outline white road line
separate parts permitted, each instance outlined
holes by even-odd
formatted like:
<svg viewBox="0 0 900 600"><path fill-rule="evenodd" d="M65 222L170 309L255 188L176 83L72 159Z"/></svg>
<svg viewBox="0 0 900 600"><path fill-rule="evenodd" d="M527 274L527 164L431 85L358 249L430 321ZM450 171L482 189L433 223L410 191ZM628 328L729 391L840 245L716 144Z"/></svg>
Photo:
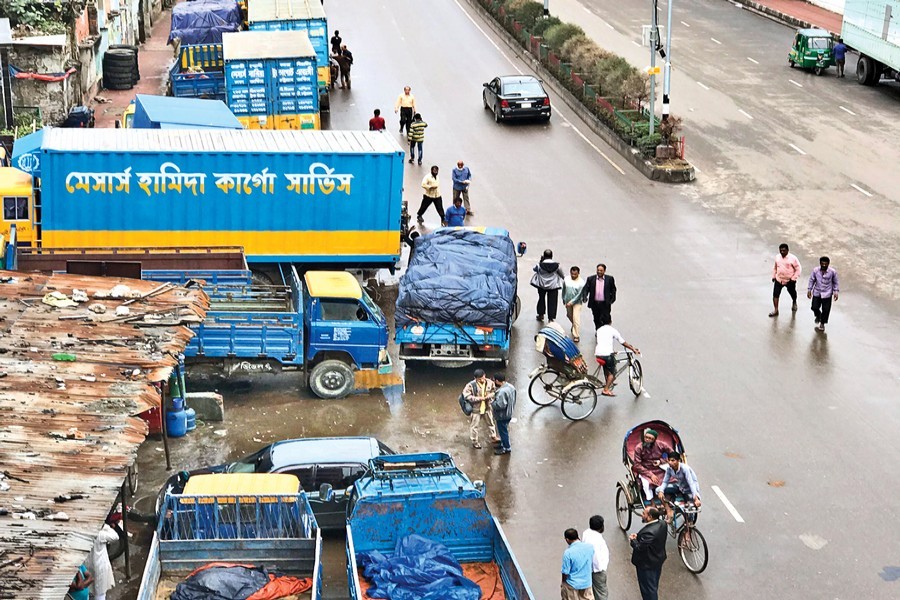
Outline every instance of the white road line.
<svg viewBox="0 0 900 600"><path fill-rule="evenodd" d="M681 21L679 22L686 27L690 28L691 27L687 22Z"/></svg>
<svg viewBox="0 0 900 600"><path fill-rule="evenodd" d="M701 87L706 90L709 90L710 88L704 84L698 81L697 84Z"/></svg>
<svg viewBox="0 0 900 600"><path fill-rule="evenodd" d="M751 115L742 109L739 109L740 114L741 113L748 118L752 120L753 118Z"/></svg>
<svg viewBox="0 0 900 600"><path fill-rule="evenodd" d="M727 498L718 486L714 485L710 487L716 494L733 517L738 523L744 523L744 520L733 505Z"/></svg>
<svg viewBox="0 0 900 600"><path fill-rule="evenodd" d="M591 12L588 7L582 6L583 10L588 13L590 14Z"/></svg>
<svg viewBox="0 0 900 600"><path fill-rule="evenodd" d="M652 397L650 393L645 389L647 388L643 388L642 391L642 395L648 399L651 399Z"/></svg>
<svg viewBox="0 0 900 600"><path fill-rule="evenodd" d="M635 45L639 47L641 47L641 44L640 44L634 40L631 40L631 42Z"/></svg>
<svg viewBox="0 0 900 600"><path fill-rule="evenodd" d="M850 114L855 116L857 114L852 111L848 109L843 106L839 106L840 109Z"/></svg>
<svg viewBox="0 0 900 600"><path fill-rule="evenodd" d="M853 188L862 193L866 196L869 197L873 197L873 194L855 184L850 184Z"/></svg>
<svg viewBox="0 0 900 600"><path fill-rule="evenodd" d="M747 60L755 64L760 64L759 62L754 59L750 57L747 57Z"/></svg>
<svg viewBox="0 0 900 600"><path fill-rule="evenodd" d="M721 45L722 43L722 42L716 39L711 37L710 39L715 43Z"/></svg>
<svg viewBox="0 0 900 600"><path fill-rule="evenodd" d="M614 26L609 23L606 23L605 21L605 25L609 28L615 30Z"/></svg>
<svg viewBox="0 0 900 600"><path fill-rule="evenodd" d="M557 109L555 112L567 123L568 123L574 132L580 137L622 175L625 175L625 171L614 162L602 151L594 144L567 118ZM460 3L459 0L454 0L457 5L460 9L472 23L484 36L516 70L520 74L524 73L513 61L510 57L506 55L483 29L478 24Z"/></svg>
<svg viewBox="0 0 900 600"><path fill-rule="evenodd" d="M789 82L798 87L803 88L803 85L791 79L789 79Z"/></svg>
<svg viewBox="0 0 900 600"><path fill-rule="evenodd" d="M788 145L798 153L802 155L807 155L807 153L795 145L789 143Z"/></svg>

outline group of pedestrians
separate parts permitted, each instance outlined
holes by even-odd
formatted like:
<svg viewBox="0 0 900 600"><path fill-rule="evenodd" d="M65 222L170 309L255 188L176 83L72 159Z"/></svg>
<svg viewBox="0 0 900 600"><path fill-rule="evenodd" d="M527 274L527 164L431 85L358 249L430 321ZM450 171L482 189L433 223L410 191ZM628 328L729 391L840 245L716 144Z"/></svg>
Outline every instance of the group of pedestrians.
<svg viewBox="0 0 900 600"><path fill-rule="evenodd" d="M333 62L331 70L332 78L332 82L338 79L335 67L339 73L340 89L351 89L351 81L350 74L353 63L353 54L343 42L342 38L336 29L330 41L331 49L331 58Z"/></svg>
<svg viewBox="0 0 900 600"><path fill-rule="evenodd" d="M837 302L840 291L838 274L834 268L830 266L830 259L827 255L819 258L819 268L813 271L808 280L807 298L812 300L811 307L815 320L815 327L817 331L824 332L829 319L833 302ZM775 257L772 275L773 289L773 310L769 313L769 317L777 317L779 313L780 298L782 290L786 289L792 301L792 313L798 310L796 285L802 270L800 263L797 257L789 252L789 245L783 242L779 247L779 254Z"/></svg>
<svg viewBox="0 0 900 600"><path fill-rule="evenodd" d="M460 403L464 413L470 417L470 437L473 448L478 449L483 448L478 438L482 423L487 426L489 438L494 447L494 455L505 455L511 452L509 426L514 416L516 404L516 388L506 381L505 373L496 373L491 380L481 368L474 371L474 379L466 384L460 397Z"/></svg>
<svg viewBox="0 0 900 600"><path fill-rule="evenodd" d="M614 277L606 273L606 265L602 263L597 265L595 274L583 279L578 266L572 266L567 277L558 263L553 257L553 250L547 249L543 253L539 263L534 266L531 284L538 292L537 312L536 317L538 321L544 321L545 314L550 322L556 321L560 290L566 309L567 316L571 324L571 334L575 342L580 341L580 319L581 305L586 303L591 311L595 330L611 322L611 309L616 300L617 290Z"/></svg>

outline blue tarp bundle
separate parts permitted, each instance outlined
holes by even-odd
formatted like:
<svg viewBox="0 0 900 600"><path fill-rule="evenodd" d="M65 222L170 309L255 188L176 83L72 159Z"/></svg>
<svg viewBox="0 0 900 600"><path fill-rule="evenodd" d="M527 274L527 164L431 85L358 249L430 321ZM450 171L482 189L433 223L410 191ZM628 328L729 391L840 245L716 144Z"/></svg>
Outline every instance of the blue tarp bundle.
<svg viewBox="0 0 900 600"><path fill-rule="evenodd" d="M401 279L399 296L396 305L396 321L399 328L417 323L456 323L489 327L506 327L516 297L517 281L517 265L513 241L506 235L493 235L465 229L446 229L418 238L415 243L415 251L407 271Z"/></svg>
<svg viewBox="0 0 900 600"><path fill-rule="evenodd" d="M235 32L240 30L242 19L240 8L235 0L193 0L175 5L172 10L171 32L167 43L172 43L175 38L179 38L182 45L222 43L222 33L227 32Z"/></svg>
<svg viewBox="0 0 900 600"><path fill-rule="evenodd" d="M357 553L357 565L363 569L363 576L373 584L366 593L369 597L390 600L480 600L482 591L477 584L463 575L462 567L445 546L421 536L413 534L398 540L393 555L388 557L377 551Z"/></svg>

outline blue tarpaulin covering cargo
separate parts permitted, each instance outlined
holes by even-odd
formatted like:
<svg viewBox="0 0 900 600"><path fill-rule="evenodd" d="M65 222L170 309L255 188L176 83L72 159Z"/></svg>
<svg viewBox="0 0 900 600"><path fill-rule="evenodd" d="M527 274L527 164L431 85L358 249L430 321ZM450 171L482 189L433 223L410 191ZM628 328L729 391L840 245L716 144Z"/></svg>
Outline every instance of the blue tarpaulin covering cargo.
<svg viewBox="0 0 900 600"><path fill-rule="evenodd" d="M517 280L517 266L514 244L505 230L497 229L495 233L463 229L443 229L417 239L413 256L407 271L401 279L396 309L397 326L402 327L419 323L457 323L490 327L507 327L516 296Z"/></svg>
<svg viewBox="0 0 900 600"><path fill-rule="evenodd" d="M367 597L391 600L480 600L483 591L476 583L464 576L462 567L446 546L418 535L409 535L398 540L394 553L389 557L377 551L357 553L357 563L362 568L364 577L373 585L366 591Z"/></svg>
<svg viewBox="0 0 900 600"><path fill-rule="evenodd" d="M235 0L194 0L175 5L172 10L171 32L168 39L170 45L177 37L182 45L222 43L223 32L235 32L240 30L242 23L242 17L240 8Z"/></svg>

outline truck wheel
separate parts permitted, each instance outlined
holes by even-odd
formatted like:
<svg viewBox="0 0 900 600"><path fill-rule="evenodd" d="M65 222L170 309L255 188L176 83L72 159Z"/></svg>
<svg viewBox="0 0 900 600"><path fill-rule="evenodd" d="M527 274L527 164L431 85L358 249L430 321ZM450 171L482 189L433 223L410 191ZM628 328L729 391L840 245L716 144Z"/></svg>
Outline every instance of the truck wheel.
<svg viewBox="0 0 900 600"><path fill-rule="evenodd" d="M870 57L863 55L861 55L858 61L856 73L858 83L868 86L874 86L878 80L878 73L876 61Z"/></svg>
<svg viewBox="0 0 900 600"><path fill-rule="evenodd" d="M313 393L322 399L337 399L345 397L353 390L355 382L353 369L345 363L339 360L326 360L314 367L309 378L309 386Z"/></svg>

